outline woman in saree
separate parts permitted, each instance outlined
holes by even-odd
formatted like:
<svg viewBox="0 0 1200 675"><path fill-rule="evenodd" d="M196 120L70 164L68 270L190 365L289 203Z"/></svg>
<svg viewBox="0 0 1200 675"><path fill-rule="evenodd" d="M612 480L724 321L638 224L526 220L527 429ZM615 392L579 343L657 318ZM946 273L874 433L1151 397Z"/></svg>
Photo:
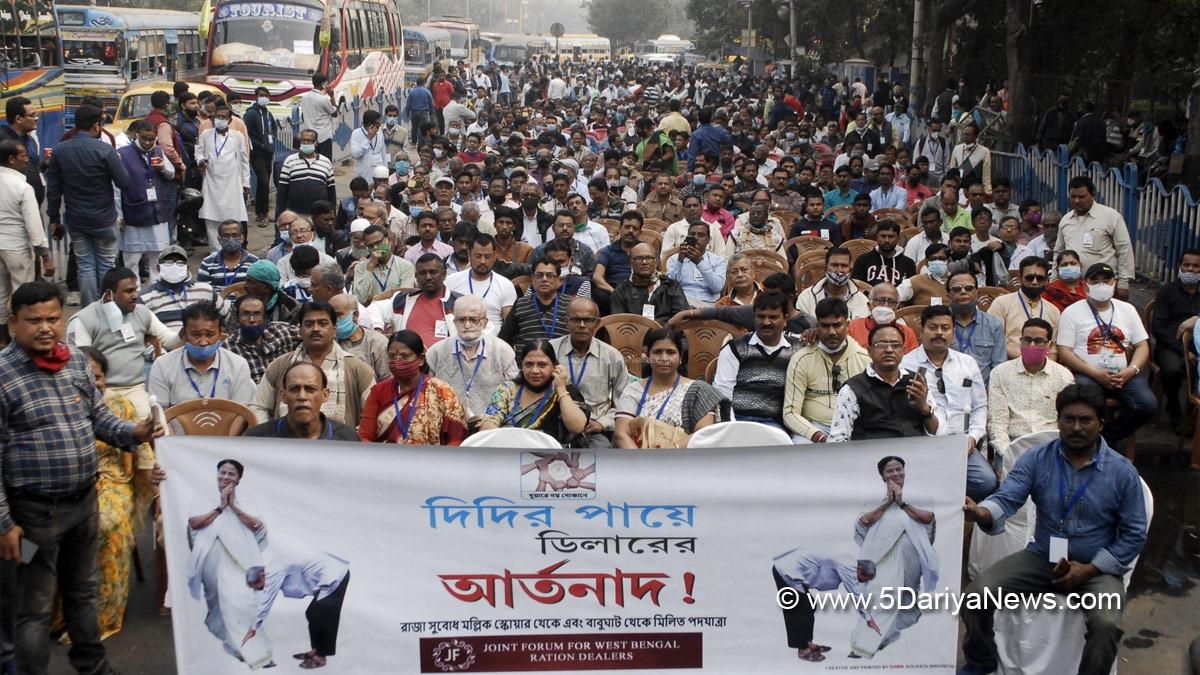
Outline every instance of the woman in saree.
<svg viewBox="0 0 1200 675"><path fill-rule="evenodd" d="M540 430L552 436L566 447L586 447L586 441L582 434L588 423L589 413L579 390L571 384L567 369L559 364L553 348L548 340L539 338L527 342L518 355L520 371L513 381L503 383L491 397L480 425L481 430L495 429L504 426Z"/></svg>
<svg viewBox="0 0 1200 675"><path fill-rule="evenodd" d="M901 457L889 456L878 461L877 468L885 486L885 495L882 500L872 499L867 501L855 525L855 542L860 545L857 573L863 596L881 599L883 589L905 587L917 592L935 590L938 578L938 557L932 546L936 528L934 512L912 505L904 495L905 463ZM861 618L851 637L851 658L870 657L899 638L900 631L913 625L920 619L921 611L917 606L901 610L894 605L884 609L874 602L868 610L869 617Z"/></svg>
<svg viewBox="0 0 1200 675"><path fill-rule="evenodd" d="M729 418L729 402L708 383L683 377L679 370L684 358L682 333L674 329L661 328L648 331L643 341L647 365L644 370L646 376L642 383L628 385L615 406L613 446L629 449L656 447L686 447L690 435L700 428Z"/></svg>
<svg viewBox="0 0 1200 675"><path fill-rule="evenodd" d="M188 561L188 588L193 598L199 600L202 594L207 606L206 625L213 636L222 641L226 651L253 668L272 665L270 643L262 630L244 643L242 638L253 624L258 611L256 592L245 584L245 573L252 567L263 565L262 551L267 547L267 530L263 521L250 513L258 510L236 490L244 474L244 466L236 460L224 459L217 463L217 489L211 493L198 495L192 502L188 524L190 551Z"/></svg>
<svg viewBox="0 0 1200 675"><path fill-rule="evenodd" d="M452 385L430 376L425 360L425 351L421 336L410 330L400 330L391 337L388 348L388 364L392 376L374 385L367 396L358 430L362 441L418 445L459 446L467 434L466 411Z"/></svg>
<svg viewBox="0 0 1200 675"><path fill-rule="evenodd" d="M102 640L121 630L127 601L135 537L142 527L145 514L158 493L157 485L164 475L157 465L154 453L149 444L139 444L132 454L96 439L98 467L97 493L99 510L98 567L100 577L97 592L97 616ZM93 347L80 347L81 351L88 357L98 390L103 392L105 405L121 420L135 421L139 419L133 404L126 398L107 389L105 379L108 363L103 353ZM55 626L62 627L61 612L56 610Z"/></svg>

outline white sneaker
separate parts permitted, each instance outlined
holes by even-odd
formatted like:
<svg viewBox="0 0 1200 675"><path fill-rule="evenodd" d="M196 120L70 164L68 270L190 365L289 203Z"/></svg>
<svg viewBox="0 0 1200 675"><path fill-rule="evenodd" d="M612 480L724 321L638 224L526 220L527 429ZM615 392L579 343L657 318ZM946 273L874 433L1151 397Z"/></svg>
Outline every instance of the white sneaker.
<svg viewBox="0 0 1200 675"><path fill-rule="evenodd" d="M79 306L80 302L80 296L78 291L69 291L67 297L67 306Z"/></svg>

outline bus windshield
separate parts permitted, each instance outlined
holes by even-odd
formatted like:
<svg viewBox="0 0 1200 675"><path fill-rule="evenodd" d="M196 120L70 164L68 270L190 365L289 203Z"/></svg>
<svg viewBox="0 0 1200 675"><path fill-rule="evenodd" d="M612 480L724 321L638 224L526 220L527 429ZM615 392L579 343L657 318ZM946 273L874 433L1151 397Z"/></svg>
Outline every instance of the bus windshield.
<svg viewBox="0 0 1200 675"><path fill-rule="evenodd" d="M450 38L451 48L457 50L466 50L467 48L468 37L469 33L466 29L447 28Z"/></svg>
<svg viewBox="0 0 1200 675"><path fill-rule="evenodd" d="M494 60L502 62L521 63L527 60L528 53L528 47L511 45L497 45L494 50Z"/></svg>
<svg viewBox="0 0 1200 675"><path fill-rule="evenodd" d="M105 42L89 40L70 39L64 36L62 43L64 58L64 63L69 70L77 68L89 70L95 69L102 70L117 70L122 65L116 37L111 37Z"/></svg>
<svg viewBox="0 0 1200 675"><path fill-rule="evenodd" d="M239 65L255 65L312 73L319 67L321 57L317 40L320 29L321 11L317 9L285 4L245 2L222 5L217 12L212 56L210 66L218 73L225 72Z"/></svg>
<svg viewBox="0 0 1200 675"><path fill-rule="evenodd" d="M411 65L420 65L424 64L426 51L426 44L412 39L405 40L405 63Z"/></svg>

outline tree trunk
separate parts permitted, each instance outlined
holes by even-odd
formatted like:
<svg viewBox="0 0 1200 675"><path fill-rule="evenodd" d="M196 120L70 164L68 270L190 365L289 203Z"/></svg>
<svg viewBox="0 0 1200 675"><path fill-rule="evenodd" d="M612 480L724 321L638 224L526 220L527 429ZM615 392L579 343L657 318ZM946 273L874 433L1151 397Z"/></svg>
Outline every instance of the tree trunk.
<svg viewBox="0 0 1200 675"><path fill-rule="evenodd" d="M924 78L926 94L924 100L923 112L926 116L931 112L934 100L944 89L946 76L945 65L945 44L947 32L947 24L938 18L935 10L932 15L925 41L925 51L926 77Z"/></svg>
<svg viewBox="0 0 1200 675"><path fill-rule="evenodd" d="M1008 86L1008 117L1009 133L1013 143L1020 142L1028 143L1033 137L1036 112L1032 107L1031 94L1032 64L1031 41L1029 21L1030 0L1006 0L1006 51Z"/></svg>

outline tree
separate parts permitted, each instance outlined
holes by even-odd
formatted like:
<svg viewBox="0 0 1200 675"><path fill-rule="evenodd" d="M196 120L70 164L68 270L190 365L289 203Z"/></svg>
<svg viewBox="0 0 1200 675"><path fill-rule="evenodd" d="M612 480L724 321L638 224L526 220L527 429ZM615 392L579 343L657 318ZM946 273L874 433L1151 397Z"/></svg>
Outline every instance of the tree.
<svg viewBox="0 0 1200 675"><path fill-rule="evenodd" d="M644 2L640 0L592 0L586 4L588 24L593 32L602 37L608 38L614 50L619 46L657 37L663 33L669 21L669 2Z"/></svg>

